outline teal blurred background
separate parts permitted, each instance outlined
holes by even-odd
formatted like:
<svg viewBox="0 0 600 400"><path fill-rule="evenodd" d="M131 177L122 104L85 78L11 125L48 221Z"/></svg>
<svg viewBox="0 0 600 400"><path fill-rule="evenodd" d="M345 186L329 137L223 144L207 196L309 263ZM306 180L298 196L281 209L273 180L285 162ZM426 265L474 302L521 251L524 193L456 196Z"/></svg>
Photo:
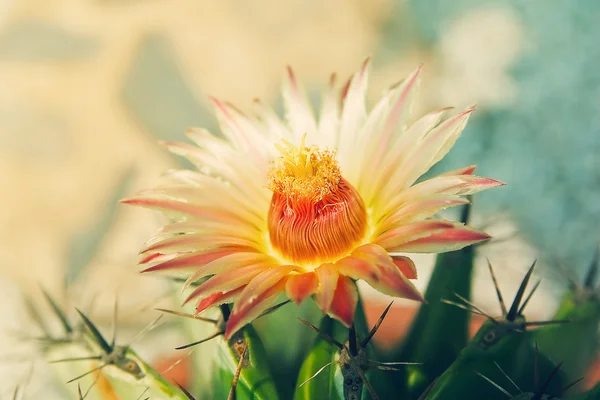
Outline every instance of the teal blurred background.
<svg viewBox="0 0 600 400"><path fill-rule="evenodd" d="M600 2L593 0L566 1L386 0L221 0L0 0L0 255L0 310L6 330L23 329L27 322L20 304L23 296L39 297L40 283L69 307L95 300L98 320L110 321L115 294L124 305L126 323L133 331L153 317L143 312L166 294L160 281L136 274L137 251L151 232L162 224L158 215L117 205L116 200L155 183L162 171L182 165L156 144L158 140L183 140L186 127L201 126L217 131L206 96L217 96L248 112L255 97L278 106L278 92L285 65L292 65L315 100L332 72L347 78L367 56L372 56L370 100L423 62L424 78L416 109L419 114L438 107L477 105L477 110L454 150L432 172L477 163L478 173L504 181L508 185L475 198L475 226L484 227L501 240L480 250L496 264L504 286L512 288L532 259L541 259L542 293L533 308L539 315L551 310L568 274L580 274L588 265L600 237ZM475 288L475 299L493 308L486 276ZM418 258L423 272L417 285L425 288L432 257ZM28 369L15 370L11 363L2 363L0 370L13 372L17 381ZM14 336L0 332L0 350L10 348ZM16 381L0 378L0 395ZM176 338L161 341L166 353Z"/></svg>

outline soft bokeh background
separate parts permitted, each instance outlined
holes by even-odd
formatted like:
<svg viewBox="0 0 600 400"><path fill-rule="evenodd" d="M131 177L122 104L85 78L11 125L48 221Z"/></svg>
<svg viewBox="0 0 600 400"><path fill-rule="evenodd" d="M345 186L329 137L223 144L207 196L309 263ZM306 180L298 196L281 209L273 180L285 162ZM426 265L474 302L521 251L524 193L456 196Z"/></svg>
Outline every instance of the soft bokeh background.
<svg viewBox="0 0 600 400"><path fill-rule="evenodd" d="M206 96L217 96L249 112L254 97L279 105L278 91L285 66L291 64L315 100L332 72L347 78L367 56L374 56L371 71L371 99L423 62L425 73L417 111L450 105L461 108L474 103L479 107L454 151L435 170L477 163L481 174L505 181L508 185L475 198L475 225L489 230L500 240L480 248L480 262L487 255L496 266L509 297L526 267L537 257L544 282L530 312L542 316L552 311L568 274L581 274L588 264L600 236L600 77L600 2L593 0L568 1L522 0L252 0L0 0L0 329L0 397L33 374L29 392L32 397L44 382L44 367L15 354L16 333L29 329L22 302L26 295L38 300L40 284L70 308L95 301L93 316L100 322L110 321L115 295L120 299L124 329L135 331L156 316L148 311L166 293L159 280L137 275L137 251L153 230L160 226L161 218L150 212L117 205L117 199L154 184L163 170L182 165L156 144L159 139L183 139L187 126L216 127ZM496 310L485 269L479 269L474 298L490 310ZM139 351L155 358L172 347L178 336L168 332ZM432 257L420 257L421 276L418 286L425 288Z"/></svg>

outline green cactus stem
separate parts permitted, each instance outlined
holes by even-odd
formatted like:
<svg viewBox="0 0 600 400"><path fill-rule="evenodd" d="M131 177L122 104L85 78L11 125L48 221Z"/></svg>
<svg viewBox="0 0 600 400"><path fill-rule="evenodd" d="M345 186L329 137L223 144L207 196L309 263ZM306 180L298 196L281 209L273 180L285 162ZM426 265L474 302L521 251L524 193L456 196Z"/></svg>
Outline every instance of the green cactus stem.
<svg viewBox="0 0 600 400"><path fill-rule="evenodd" d="M532 332L532 340L538 343L539 349L555 362L563 362L563 369L570 379L575 379L583 377L593 362L598 351L598 338L597 333L600 322L600 294L596 286L597 276L599 266L598 251L593 259L582 285L573 283L562 299L553 319L568 319L570 324L552 325L542 327Z"/></svg>
<svg viewBox="0 0 600 400"><path fill-rule="evenodd" d="M535 262L525 276L509 309L504 304L500 290L496 285L497 294L504 315L499 318L493 318L467 300L462 305L476 313L485 315L488 319L460 353L456 361L440 376L424 399L431 400L439 400L465 398L506 399L506 395L484 379L474 379L478 375L487 377L489 381L494 382L503 388L512 383L506 376L512 377L512 381L526 391L535 391L535 375L548 376L557 366L542 354L538 353L534 345L527 337L526 332L528 327L536 326L559 321L527 322L523 314L524 309L535 291L536 285L527 297L523 297L534 268ZM559 395L566 385L564 375L558 371L555 378L550 382L546 392L552 395ZM490 269L495 285L496 281L490 264Z"/></svg>

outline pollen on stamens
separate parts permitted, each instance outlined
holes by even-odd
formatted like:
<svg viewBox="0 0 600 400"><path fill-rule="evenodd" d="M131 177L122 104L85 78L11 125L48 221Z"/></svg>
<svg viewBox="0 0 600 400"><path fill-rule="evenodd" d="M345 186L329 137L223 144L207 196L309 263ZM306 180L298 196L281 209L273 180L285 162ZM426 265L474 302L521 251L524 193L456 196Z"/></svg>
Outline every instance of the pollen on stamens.
<svg viewBox="0 0 600 400"><path fill-rule="evenodd" d="M273 165L269 173L269 188L274 192L282 194L292 201L300 199L310 199L316 201L322 199L325 195L330 194L340 181L341 177L341 172L335 157L335 152L331 150L321 150L314 146L306 147L304 134L300 146L296 146L283 139L283 145L277 144L275 145L282 155L273 161Z"/></svg>
<svg viewBox="0 0 600 400"><path fill-rule="evenodd" d="M333 151L305 145L305 135L298 147L286 141L277 147L281 154L274 162L269 174L269 187L273 192L268 218L269 235L272 246L285 259L298 264L310 264L333 261L351 251L364 238L367 222L365 206L359 194L350 183L343 178Z"/></svg>

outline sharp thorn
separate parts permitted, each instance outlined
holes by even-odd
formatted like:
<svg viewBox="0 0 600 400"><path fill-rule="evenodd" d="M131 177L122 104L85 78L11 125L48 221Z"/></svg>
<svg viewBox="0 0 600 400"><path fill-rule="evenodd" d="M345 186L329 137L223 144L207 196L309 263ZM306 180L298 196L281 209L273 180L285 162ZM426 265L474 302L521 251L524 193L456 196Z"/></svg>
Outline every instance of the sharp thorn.
<svg viewBox="0 0 600 400"><path fill-rule="evenodd" d="M498 369L509 382L522 394L523 392L520 388L508 375L495 360L494 363Z"/></svg>
<svg viewBox="0 0 600 400"><path fill-rule="evenodd" d="M153 321L144 328L133 338L129 344L130 345L138 340L140 340L143 336L149 332L157 326L158 326L158 322L162 319L163 315L161 314Z"/></svg>
<svg viewBox="0 0 600 400"><path fill-rule="evenodd" d="M423 365L423 363L419 362L382 362L374 360L369 360L369 362L373 364L389 366L402 365Z"/></svg>
<svg viewBox="0 0 600 400"><path fill-rule="evenodd" d="M109 364L103 364L93 369L66 382L68 384L80 379L103 368Z"/></svg>
<svg viewBox="0 0 600 400"><path fill-rule="evenodd" d="M149 387L146 387L142 393L135 399L138 400L142 399L143 396L149 391Z"/></svg>
<svg viewBox="0 0 600 400"><path fill-rule="evenodd" d="M471 307L482 315L487 317L489 319L493 319L493 317L492 317L472 302L459 294L455 292L452 292L455 296L461 300L466 304Z"/></svg>
<svg viewBox="0 0 600 400"><path fill-rule="evenodd" d="M457 307L478 315L485 316L485 315L469 306L460 303L445 299L441 299L440 301L449 305L455 306Z"/></svg>
<svg viewBox="0 0 600 400"><path fill-rule="evenodd" d="M357 336L357 335L354 324L353 323L349 329L348 336L348 349L350 354L354 357L358 355Z"/></svg>
<svg viewBox="0 0 600 400"><path fill-rule="evenodd" d="M507 311L506 307L497 279L493 270L493 268L489 259L488 260L488 266L493 282L497 296L500 307L501 307L502 315L505 316L507 315Z"/></svg>
<svg viewBox="0 0 600 400"><path fill-rule="evenodd" d="M310 377L299 385L299 387L301 387L308 382L313 379L317 376L326 368L332 364L333 364L334 361L331 361L323 366L317 370L317 372Z"/></svg>
<svg viewBox="0 0 600 400"><path fill-rule="evenodd" d="M196 400L190 392L180 384L176 381L174 381L174 382L185 395L189 400Z"/></svg>
<svg viewBox="0 0 600 400"><path fill-rule="evenodd" d="M221 331L218 331L203 339L195 342L178 347L174 348L177 350L183 350L204 343L213 339L225 333Z"/></svg>
<svg viewBox="0 0 600 400"><path fill-rule="evenodd" d="M259 315L257 318L257 319L265 316L272 313L273 312L286 305L291 302L289 301L291 300L287 300L280 303L270 307Z"/></svg>
<svg viewBox="0 0 600 400"><path fill-rule="evenodd" d="M329 335L323 332L318 328L309 322L304 320L300 318L298 318L301 322L316 332L322 337L340 349L340 350L344 348L344 345L339 342Z"/></svg>
<svg viewBox="0 0 600 400"><path fill-rule="evenodd" d="M115 299L113 314L113 329L111 342L110 347L114 349L114 348L116 344L116 340L118 321L118 299L116 296Z"/></svg>
<svg viewBox="0 0 600 400"><path fill-rule="evenodd" d="M560 369L563 363L561 361L560 363L556 365L540 388L531 399L532 400L542 400L546 390L549 385L551 381L558 372Z"/></svg>
<svg viewBox="0 0 600 400"><path fill-rule="evenodd" d="M525 299L517 312L517 315L523 315L523 312L525 308L539 286L542 280L538 280L530 292Z"/></svg>
<svg viewBox="0 0 600 400"><path fill-rule="evenodd" d="M109 354L112 353L113 349L107 342L97 328L88 318L83 312L76 308L76 310L79 314L84 323L92 335L97 344L101 347L105 354Z"/></svg>
<svg viewBox="0 0 600 400"><path fill-rule="evenodd" d="M577 379L576 380L569 384L564 388L562 390L561 396L567 391L574 386L580 382L584 379L585 379L585 377L581 377Z"/></svg>
<svg viewBox="0 0 600 400"><path fill-rule="evenodd" d="M491 384L500 391L504 394L510 399L514 398L513 397L507 390L503 388L498 384L493 381L489 378L483 374L477 371L474 371L475 373L476 374Z"/></svg>
<svg viewBox="0 0 600 400"><path fill-rule="evenodd" d="M165 313L178 316L197 320L214 324L218 323L217 322L217 320L209 318L202 317L195 315L187 313L164 309L160 308L156 308L155 310Z"/></svg>
<svg viewBox="0 0 600 400"><path fill-rule="evenodd" d="M533 321L525 322L524 325L528 327L542 326L556 324L560 324L569 323L572 321L568 320L550 320L548 321Z"/></svg>
<svg viewBox="0 0 600 400"><path fill-rule="evenodd" d="M435 386L439 378L434 378L433 380L425 390L420 396L417 400L425 400L434 386Z"/></svg>
<svg viewBox="0 0 600 400"><path fill-rule="evenodd" d="M518 311L520 307L520 304L529 281L534 269L536 262L534 261L523 279L512 303L511 307L506 316L506 321L514 321L518 315Z"/></svg>
<svg viewBox="0 0 600 400"><path fill-rule="evenodd" d="M67 335L72 334L73 330L72 326L70 325L66 316L57 304L48 293L42 287L41 289L42 293L48 302L54 312L61 322L62 326L64 330Z"/></svg>
<svg viewBox="0 0 600 400"><path fill-rule="evenodd" d="M52 364L64 362L86 361L95 360L101 360L103 356L89 356L87 357L82 357L68 358L48 361L48 363Z"/></svg>
<svg viewBox="0 0 600 400"><path fill-rule="evenodd" d="M384 310L378 320L370 331L365 338L360 344L361 348L366 348L367 345L373 337L380 327L391 307L393 305L393 301L388 304L388 305Z"/></svg>

